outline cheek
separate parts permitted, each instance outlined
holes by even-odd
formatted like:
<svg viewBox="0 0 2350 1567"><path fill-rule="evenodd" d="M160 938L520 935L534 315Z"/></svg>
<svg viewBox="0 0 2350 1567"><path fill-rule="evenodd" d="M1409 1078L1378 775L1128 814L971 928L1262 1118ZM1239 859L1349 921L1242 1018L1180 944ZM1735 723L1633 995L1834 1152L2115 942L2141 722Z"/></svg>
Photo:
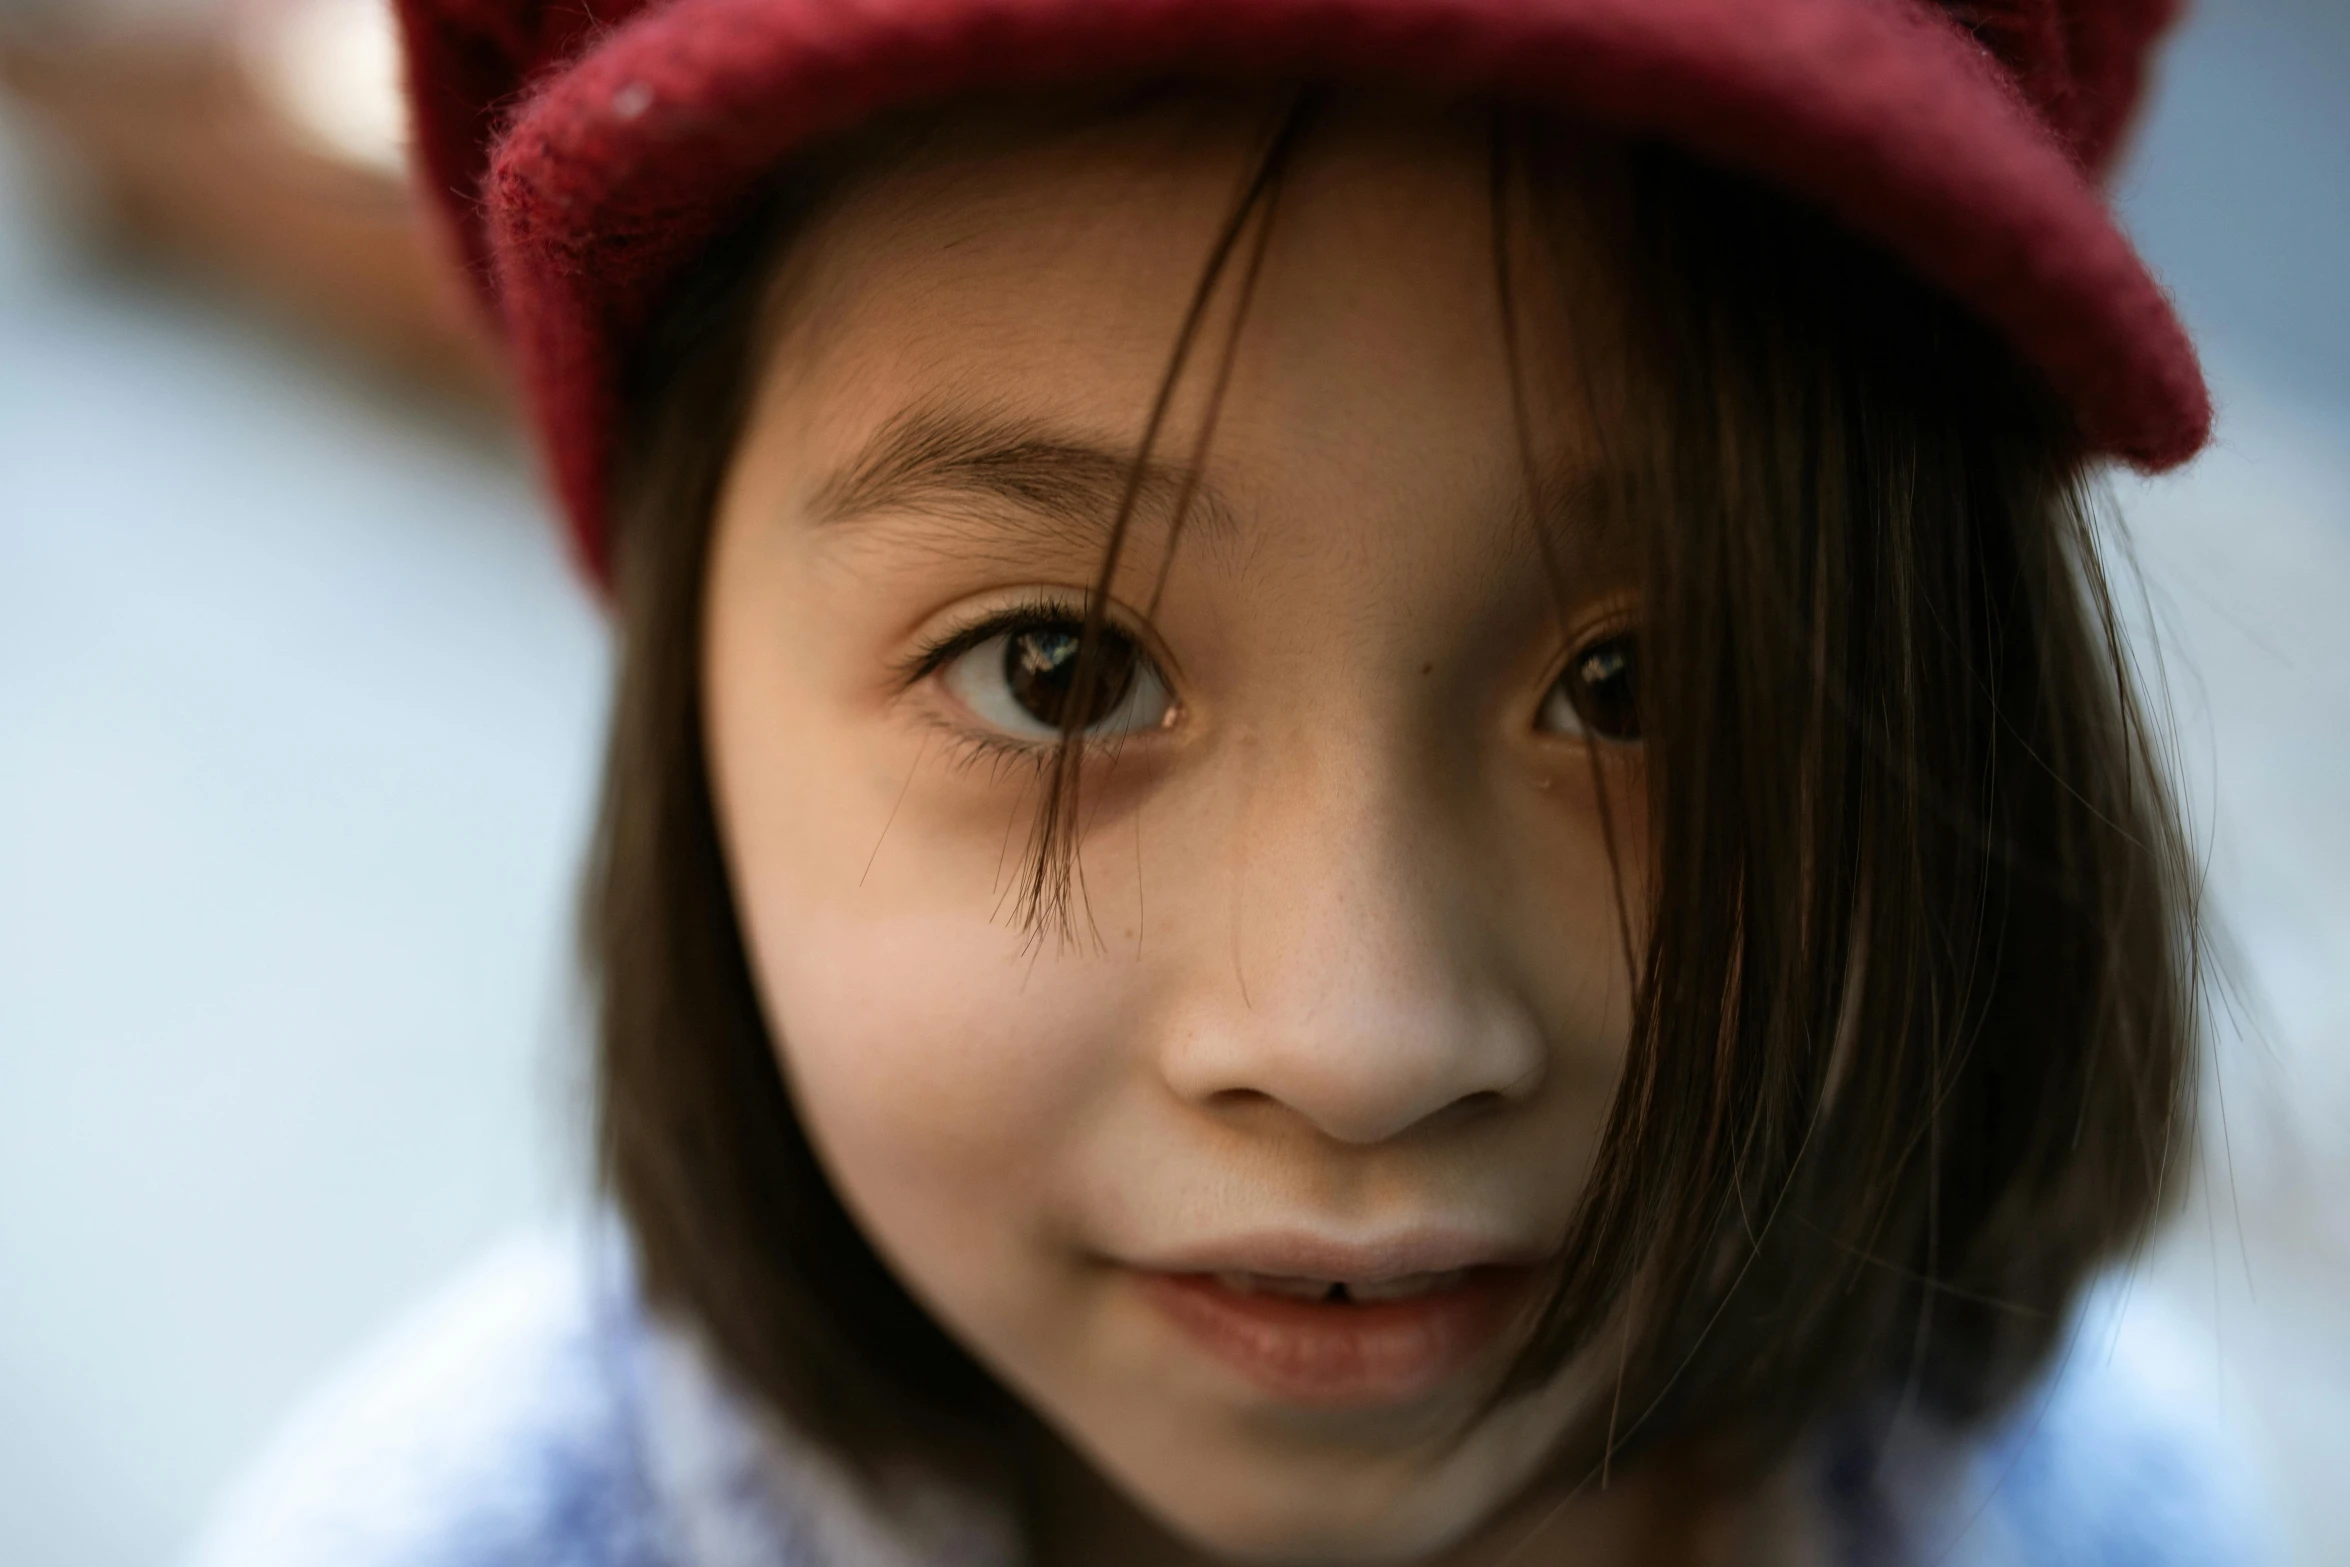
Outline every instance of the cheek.
<svg viewBox="0 0 2350 1567"><path fill-rule="evenodd" d="M1645 771L1636 754L1607 757L1596 771L1587 753L1566 749L1501 794L1490 808L1477 813L1476 843L1495 901L1506 911L1494 924L1537 1003L1552 1038L1554 1064L1594 1120L1605 1110L1632 1032L1636 964L1625 961L1627 940L1636 951L1645 942L1650 903L1648 868L1651 857Z"/></svg>
<svg viewBox="0 0 2350 1567"><path fill-rule="evenodd" d="M1037 1157L1081 1119L1117 1067L1103 1043L1118 1005L1110 974L1023 987L1018 939L985 921L884 910L863 916L798 901L788 893L753 899L755 965L782 1061L802 1111L844 1185L856 1192L902 1187L947 1200L1026 1184L1047 1163Z"/></svg>
<svg viewBox="0 0 2350 1567"><path fill-rule="evenodd" d="M905 772L860 781L855 758L825 743L825 725L811 715L808 723L763 725L718 759L732 874L754 979L800 1116L838 1193L907 1284L969 1340L993 1337L990 1325L1037 1310L1035 1257L1055 1253L1039 1234L1061 1204L1054 1175L1121 1075L1116 1050L1128 965L1057 963L1035 952L989 890L992 866L974 865L969 833L942 831L916 808L891 814ZM765 738L789 733L788 748Z"/></svg>
<svg viewBox="0 0 2350 1567"><path fill-rule="evenodd" d="M1132 1069L1121 1053L1140 980L1134 966L1031 944L1004 889L1017 869L1031 804L1017 787L977 790L924 731L878 712L870 672L843 667L840 649L871 640L795 562L759 560L757 530L721 531L706 630L704 681L713 791L749 964L797 1111L838 1194L904 1283L966 1341L983 1352L1025 1322L1048 1320L1061 1258L1054 1215L1068 1212L1076 1150Z"/></svg>

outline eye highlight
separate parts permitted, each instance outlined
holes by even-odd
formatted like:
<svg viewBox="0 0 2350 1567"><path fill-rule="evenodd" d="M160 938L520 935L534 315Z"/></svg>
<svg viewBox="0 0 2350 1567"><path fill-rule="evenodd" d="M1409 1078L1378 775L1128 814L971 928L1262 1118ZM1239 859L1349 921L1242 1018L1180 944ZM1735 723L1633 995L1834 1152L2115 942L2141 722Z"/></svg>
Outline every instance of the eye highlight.
<svg viewBox="0 0 2350 1567"><path fill-rule="evenodd" d="M1031 744L1055 743L1072 718L1071 704L1078 699L1079 652L1084 632L1083 616L1042 606L1002 614L956 635L923 662L937 674L941 687L984 727L1000 737ZM1099 628L1094 653L1096 668L1083 712L1074 715L1074 730L1082 740L1108 739L1163 726L1173 717L1174 703L1163 676L1132 635L1110 623Z"/></svg>
<svg viewBox="0 0 2350 1567"><path fill-rule="evenodd" d="M1545 696L1537 724L1545 732L1617 743L1636 743L1642 736L1639 697L1637 636L1628 632L1606 636L1579 648Z"/></svg>

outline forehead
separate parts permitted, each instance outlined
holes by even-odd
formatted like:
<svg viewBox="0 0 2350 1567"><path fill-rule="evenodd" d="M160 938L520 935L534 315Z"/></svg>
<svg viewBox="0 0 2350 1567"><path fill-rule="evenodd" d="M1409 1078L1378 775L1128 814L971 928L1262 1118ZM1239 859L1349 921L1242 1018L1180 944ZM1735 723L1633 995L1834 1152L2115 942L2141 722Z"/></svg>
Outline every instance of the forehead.
<svg viewBox="0 0 2350 1567"><path fill-rule="evenodd" d="M791 248L780 283L778 328L755 423L788 432L804 449L810 476L910 410L947 405L1113 447L1131 446L1164 382L1207 263L1283 106L1186 102L1056 125L945 124L851 182ZM1229 343L1232 364L1210 466L1241 513L1380 503L1495 504L1523 489L1496 284L1491 167L1481 113L1358 101L1318 116L1283 179L1244 323L1234 336L1232 313L1255 237L1248 231L1195 333L1161 451L1189 451ZM1513 267L1528 364L1543 375L1572 358L1574 316L1552 266ZM1581 431L1537 385L1544 464L1572 461Z"/></svg>

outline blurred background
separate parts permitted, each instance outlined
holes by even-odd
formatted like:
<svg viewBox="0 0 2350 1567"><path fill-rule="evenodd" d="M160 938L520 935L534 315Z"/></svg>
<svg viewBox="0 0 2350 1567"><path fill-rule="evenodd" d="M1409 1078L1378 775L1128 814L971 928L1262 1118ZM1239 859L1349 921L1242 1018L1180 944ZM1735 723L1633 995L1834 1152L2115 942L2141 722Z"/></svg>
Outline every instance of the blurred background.
<svg viewBox="0 0 2350 1567"><path fill-rule="evenodd" d="M105 1567L169 1561L307 1386L498 1236L581 1206L583 1100L567 909L591 796L608 661L596 612L565 566L483 355L406 202L389 32L376 0L0 0L0 1564ZM2121 191L2128 218L2201 334L2223 408L2220 445L2183 477L2119 485L2144 584L2143 652L2166 680L2217 900L2240 952L2241 991L2221 1022L2203 1182L2132 1286L2131 1306L2183 1323L2212 1420L2237 1428L2270 1486L2292 1562L2350 1564L2339 1486L2350 1462L2350 410L2350 0L2206 0L2179 40Z"/></svg>

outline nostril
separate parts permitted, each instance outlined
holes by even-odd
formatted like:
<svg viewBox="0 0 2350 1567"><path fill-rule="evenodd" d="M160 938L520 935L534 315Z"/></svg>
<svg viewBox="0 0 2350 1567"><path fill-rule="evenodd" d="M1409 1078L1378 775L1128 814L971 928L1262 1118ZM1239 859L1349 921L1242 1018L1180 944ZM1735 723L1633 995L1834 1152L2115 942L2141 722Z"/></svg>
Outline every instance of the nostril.
<svg viewBox="0 0 2350 1567"><path fill-rule="evenodd" d="M1453 1102L1445 1114L1446 1120L1467 1121L1482 1119L1506 1110L1515 1096L1502 1090L1480 1090L1465 1095Z"/></svg>
<svg viewBox="0 0 2350 1567"><path fill-rule="evenodd" d="M1506 1114L1521 1096L1507 1090L1479 1090L1464 1095L1411 1124L1420 1133L1446 1131ZM1258 1124L1267 1115L1286 1117L1297 1112L1279 1096L1261 1089L1233 1087L1213 1091L1198 1102L1203 1108L1232 1124Z"/></svg>
<svg viewBox="0 0 2350 1567"><path fill-rule="evenodd" d="M1429 982L1409 995L1372 994L1335 1008L1317 990L1311 1007L1300 1004L1213 1019L1174 1031L1156 1064L1162 1080L1187 1105L1239 1128L1278 1129L1295 1116L1340 1144L1378 1144L1405 1134L1499 1125L1539 1097L1547 1069L1540 1030L1524 1017L1498 1015L1485 996L1458 984Z"/></svg>

